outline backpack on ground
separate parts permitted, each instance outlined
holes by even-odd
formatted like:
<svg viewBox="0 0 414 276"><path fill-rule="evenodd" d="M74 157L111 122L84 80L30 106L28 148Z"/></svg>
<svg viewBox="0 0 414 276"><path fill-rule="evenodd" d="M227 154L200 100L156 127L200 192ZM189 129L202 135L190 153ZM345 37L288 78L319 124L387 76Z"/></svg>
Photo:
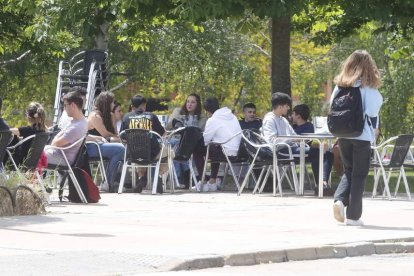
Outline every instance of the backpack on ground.
<svg viewBox="0 0 414 276"><path fill-rule="evenodd" d="M359 87L339 87L339 90L332 102L329 113L327 118L328 128L333 135L337 137L358 137L362 133L364 126L364 112L362 104L362 99L360 89Z"/></svg>
<svg viewBox="0 0 414 276"><path fill-rule="evenodd" d="M72 168L74 172L76 178L86 198L89 203L96 203L100 200L99 189L93 181L91 175L91 171L89 163L89 159L86 148L87 147L83 147L80 159L76 165L77 166ZM72 202L83 203L79 196L70 177L69 176L68 182L69 190L68 199ZM61 186L59 193L59 197L61 199L63 191Z"/></svg>
<svg viewBox="0 0 414 276"><path fill-rule="evenodd" d="M84 170L80 168L76 167L73 170L76 178L89 204L90 203L95 203L99 202L100 198L100 193L98 188L94 182L93 181L92 177ZM69 193L70 194L69 198L71 202L82 202L79 197L76 191ZM74 186L70 184L69 188L71 185L74 190Z"/></svg>

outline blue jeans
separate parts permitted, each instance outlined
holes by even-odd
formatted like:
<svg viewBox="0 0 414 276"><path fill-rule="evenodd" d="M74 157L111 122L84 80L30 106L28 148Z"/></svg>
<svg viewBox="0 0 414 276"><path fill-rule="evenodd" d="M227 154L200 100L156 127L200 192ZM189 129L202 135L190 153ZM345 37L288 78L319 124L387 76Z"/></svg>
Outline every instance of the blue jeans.
<svg viewBox="0 0 414 276"><path fill-rule="evenodd" d="M311 163L313 173L316 181L318 181L319 177L319 148L310 148L308 156L308 159ZM333 162L333 153L329 151L326 151L323 156L323 181L328 181L329 179L332 168Z"/></svg>
<svg viewBox="0 0 414 276"><path fill-rule="evenodd" d="M109 161L106 168L106 173L109 184L110 189L113 185L114 181L118 162L123 162L125 150L125 147L120 143L104 143L98 144L103 158ZM88 156L96 158L99 157L99 153L96 144L86 144Z"/></svg>

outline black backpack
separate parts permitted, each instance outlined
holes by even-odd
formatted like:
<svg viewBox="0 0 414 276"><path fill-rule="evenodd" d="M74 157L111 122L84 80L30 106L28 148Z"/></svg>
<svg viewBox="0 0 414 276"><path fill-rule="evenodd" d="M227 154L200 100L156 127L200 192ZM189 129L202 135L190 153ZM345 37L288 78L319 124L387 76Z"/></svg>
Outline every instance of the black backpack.
<svg viewBox="0 0 414 276"><path fill-rule="evenodd" d="M246 138L254 144L260 145L264 144L268 144L267 143L262 136L260 136L257 132L250 129L245 129L247 130L243 130L243 133ZM260 162L264 162L269 160L273 160L273 154L272 150L268 147L263 147L259 149L259 152L257 156L256 161ZM244 149L247 153L249 157L253 159L256 154L258 150L258 149L247 142L243 140L242 139L242 143L244 147Z"/></svg>
<svg viewBox="0 0 414 276"><path fill-rule="evenodd" d="M362 132L364 127L364 112L362 104L362 99L360 89L359 87L339 87L339 91L333 100L331 106L327 119L327 122L329 130L334 136L339 137L355 137L360 136Z"/></svg>
<svg viewBox="0 0 414 276"><path fill-rule="evenodd" d="M181 136L180 140L175 150L175 160L182 160L184 161L189 159L193 153L196 147L200 144L200 140L201 140L203 136L202 131L199 127L189 126L187 127L178 133L182 135ZM204 144L204 140L202 140L201 144Z"/></svg>

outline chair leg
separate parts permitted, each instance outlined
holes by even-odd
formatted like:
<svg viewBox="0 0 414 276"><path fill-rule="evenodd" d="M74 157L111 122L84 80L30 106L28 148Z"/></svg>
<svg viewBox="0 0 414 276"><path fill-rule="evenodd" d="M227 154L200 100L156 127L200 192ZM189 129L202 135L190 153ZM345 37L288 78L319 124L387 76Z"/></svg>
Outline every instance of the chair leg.
<svg viewBox="0 0 414 276"><path fill-rule="evenodd" d="M389 180L388 182L391 173L391 169L389 172L389 176L387 177L384 167L381 166L382 173L384 184L384 192L385 194L388 198L390 200L392 199L389 187Z"/></svg>
<svg viewBox="0 0 414 276"><path fill-rule="evenodd" d="M260 186L260 182L261 183L263 178L265 174L265 172L267 173L266 167L263 167L260 173L259 177L256 182L255 186L252 193L255 194L256 194L256 193ZM254 175L254 174L255 173L251 174Z"/></svg>
<svg viewBox="0 0 414 276"><path fill-rule="evenodd" d="M292 162L290 167L291 169L292 177L296 195L300 195L301 193L303 196L303 191L299 191L298 178L296 172L296 166L294 162Z"/></svg>
<svg viewBox="0 0 414 276"><path fill-rule="evenodd" d="M118 194L122 194L124 185L125 177L126 177L126 173L128 165L125 162L122 169L121 177L118 190Z"/></svg>
<svg viewBox="0 0 414 276"><path fill-rule="evenodd" d="M239 197L244 188L247 183L248 180L250 175L252 172L254 165L254 163L257 157L258 153L259 152L257 152L254 157L252 161L251 160L251 165L250 165L248 170L246 174L242 184L241 186L238 190L237 196L238 195Z"/></svg>
<svg viewBox="0 0 414 276"><path fill-rule="evenodd" d="M237 178L232 165L230 164L232 163L229 163L225 165L228 166L229 166L234 182L238 191L240 188L239 182ZM224 179L223 182L224 184Z"/></svg>
<svg viewBox="0 0 414 276"><path fill-rule="evenodd" d="M268 166L267 169L265 177L263 180L261 187L260 185L259 194L261 194L262 193L267 182L268 178L270 174L271 172L272 174L272 166Z"/></svg>
<svg viewBox="0 0 414 276"><path fill-rule="evenodd" d="M48 204L50 205L51 203L49 195L46 191L45 186L44 188L44 184L40 175L38 171L36 169L35 174L37 179L40 186L42 192Z"/></svg>
<svg viewBox="0 0 414 276"><path fill-rule="evenodd" d="M403 165L400 170L400 174L402 174L402 176L404 183L407 196L410 201L411 199L411 195L408 184L407 178L405 172Z"/></svg>
<svg viewBox="0 0 414 276"><path fill-rule="evenodd" d="M68 170L70 178L71 178L75 188L79 196L83 203L88 203L88 202L80 186L72 169L69 166L69 170Z"/></svg>
<svg viewBox="0 0 414 276"><path fill-rule="evenodd" d="M375 197L377 193L378 184L380 176L380 170L379 170L376 168L374 168L374 183L373 188L372 197Z"/></svg>
<svg viewBox="0 0 414 276"><path fill-rule="evenodd" d="M157 188L158 182L158 178L161 160L161 157L160 158L160 159L159 159L155 168L154 178L153 182L152 193L153 195L157 194ZM163 155L159 155L161 156Z"/></svg>
<svg viewBox="0 0 414 276"><path fill-rule="evenodd" d="M204 166L203 170L202 175L200 186L199 189L201 190L198 192L202 192L203 191L203 187L205 183L205 177L207 166L209 155L209 147L208 145L206 153Z"/></svg>
<svg viewBox="0 0 414 276"><path fill-rule="evenodd" d="M193 160L192 155L189 161L190 173L190 174L189 190L191 191L192 187L192 182L197 183L197 181L195 173L193 166Z"/></svg>

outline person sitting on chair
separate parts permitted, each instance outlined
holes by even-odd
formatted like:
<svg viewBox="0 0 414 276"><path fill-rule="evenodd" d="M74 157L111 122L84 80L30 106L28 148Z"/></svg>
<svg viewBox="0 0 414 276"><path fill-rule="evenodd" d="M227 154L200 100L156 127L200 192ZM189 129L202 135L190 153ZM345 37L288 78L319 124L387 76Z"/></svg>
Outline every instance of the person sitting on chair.
<svg viewBox="0 0 414 276"><path fill-rule="evenodd" d="M89 134L87 140L90 141L97 142L103 158L109 161L106 168L107 183L108 187L102 186L101 190L113 192L117 192L117 187L115 187L115 177L118 164L123 162L125 149L121 143L112 120L111 111L113 110L114 102L114 95L110 92L101 92L97 97L95 101L93 110L88 117L88 132ZM96 158L99 157L99 152L96 144L90 143L86 144L88 156Z"/></svg>
<svg viewBox="0 0 414 276"><path fill-rule="evenodd" d="M180 107L174 109L172 114L169 117L166 127L167 130L171 130L177 128L179 125L180 127L189 125L193 126L197 126L204 130L207 118L205 116L202 112L201 99L199 95L193 93L188 95L186 100L184 104ZM173 123L178 124L177 126Z"/></svg>
<svg viewBox="0 0 414 276"><path fill-rule="evenodd" d="M9 130L9 126L8 125L2 117L2 111L1 113L2 108L3 100L0 96L0 130Z"/></svg>
<svg viewBox="0 0 414 276"><path fill-rule="evenodd" d="M156 115L150 112L146 112L146 106L147 102L146 98L140 95L135 95L131 100L131 111L124 116L123 121L121 127L121 131L128 129L140 129L151 130L161 135L164 135L165 131L158 118ZM146 168L138 168L138 182L134 192L140 193L147 183L146 172ZM163 192L162 179L158 180L157 190L158 194ZM157 150L151 152L151 157L158 159L157 155L161 154L159 148L155 149ZM165 163L160 166L160 176L167 171L167 167ZM158 158L166 157L168 152L164 151L162 156ZM154 135L153 138L157 139ZM120 139L123 139L122 135Z"/></svg>
<svg viewBox="0 0 414 276"><path fill-rule="evenodd" d="M69 116L68 115L64 107L61 115L58 121L57 127L57 129L55 125L54 128L55 126L54 130L61 130L65 128L70 125L72 118ZM76 86L71 88L69 88L71 89L67 92L76 91L81 95L83 102L82 111L83 113L83 108L86 103L86 96L87 92L86 88L85 88L81 86Z"/></svg>
<svg viewBox="0 0 414 276"><path fill-rule="evenodd" d="M298 104L293 109L292 116L293 128L296 133L300 135L304 133L314 133L314 127L312 123L308 121L310 116L310 111L309 107L305 104ZM319 148L311 145L308 153L308 158L311 162L312 170L315 180L318 181L319 177ZM323 160L323 181L324 187L327 186L332 168L333 160L333 153L328 150L324 153Z"/></svg>
<svg viewBox="0 0 414 276"><path fill-rule="evenodd" d="M252 103L248 103L243 106L243 112L244 118L240 120L239 121L242 130L243 129L253 129L257 131L258 132L260 132L260 128L262 127L262 121L261 119L256 117L256 106Z"/></svg>
<svg viewBox="0 0 414 276"><path fill-rule="evenodd" d="M114 103L114 105L112 111L112 118L116 133L119 134L120 132L121 127L122 123L123 115L121 104L121 103L115 100Z"/></svg>
<svg viewBox="0 0 414 276"><path fill-rule="evenodd" d="M207 118L202 112L202 107L200 95L192 93L193 94L188 95L186 101L181 107L175 108L169 119L165 129L169 130L176 129L176 128L186 126L194 126L198 127L202 130L204 130ZM178 180L184 184L180 188L188 189L190 181L190 169L188 161L180 161L174 160L174 166ZM173 147L179 143L179 139L174 137L169 141Z"/></svg>
<svg viewBox="0 0 414 276"><path fill-rule="evenodd" d="M208 97L204 103L204 107L210 117L207 121L203 136L205 145L212 143L221 143L226 141L239 132L241 132L241 127L236 117L227 106L220 108L218 99L214 97ZM232 156L237 156L238 151L241 139L241 134L221 146L212 145L209 149L209 157L212 161L211 168L211 175L207 185L204 185L203 189L210 191L217 191L219 182L217 177L220 164L215 160L221 160L225 159L222 149L226 151L227 155ZM203 175L204 163L204 156L200 155L200 152L195 152L193 156L199 175ZM199 190L201 185L200 181L195 188Z"/></svg>
<svg viewBox="0 0 414 276"><path fill-rule="evenodd" d="M25 115L28 122L31 126L26 126L15 128L10 129L15 136L13 140L10 145L14 145L18 143L20 138L24 139L25 138L40 132L45 132L46 130L45 122L46 116L45 111L43 107L40 103L35 102L31 102L26 109ZM15 152L13 154L13 158L17 166L23 163L24 159L27 155L28 152L31 145L31 140L25 142L20 146L16 148Z"/></svg>
<svg viewBox="0 0 414 276"><path fill-rule="evenodd" d="M267 142L272 143L283 142L289 144L291 148L294 157L300 157L300 149L298 145L292 139L284 138L278 138L279 135L297 135L287 119L283 116L286 116L290 108L291 102L292 102L290 96L284 93L278 92L273 93L271 102L272 104L272 111L267 113L264 118L263 123L262 131L263 135ZM283 156L287 156L287 148L283 148L278 151L279 155ZM308 151L307 147L304 151Z"/></svg>
<svg viewBox="0 0 414 276"><path fill-rule="evenodd" d="M87 121L82 112L83 101L81 93L77 90L72 90L63 97L64 109L67 113L68 116L72 118L68 126L61 130L54 138L51 143L51 146L61 147L65 147L69 146L77 141L86 135L88 127ZM49 164L59 165L60 164L64 164L61 153L57 150L50 147L50 146L46 146L45 151L47 158ZM64 151L64 152L69 163L72 164L75 160L77 154L80 149L81 144L78 145Z"/></svg>

